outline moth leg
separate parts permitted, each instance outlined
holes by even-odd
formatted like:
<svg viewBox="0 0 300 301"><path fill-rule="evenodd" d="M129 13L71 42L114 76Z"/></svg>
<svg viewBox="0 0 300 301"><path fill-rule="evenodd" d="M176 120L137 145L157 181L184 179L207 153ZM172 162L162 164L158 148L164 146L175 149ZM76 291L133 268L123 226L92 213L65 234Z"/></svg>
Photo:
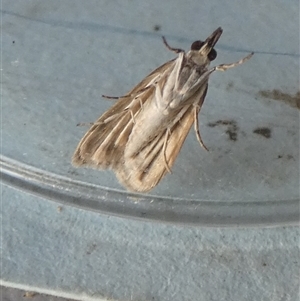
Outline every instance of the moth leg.
<svg viewBox="0 0 300 301"><path fill-rule="evenodd" d="M164 36L162 37L163 41L163 42L167 48L171 51L175 52L176 53L184 52L184 50L178 48L174 48L170 47L166 40Z"/></svg>
<svg viewBox="0 0 300 301"><path fill-rule="evenodd" d="M254 53L253 52L249 54L249 55L234 63L228 64L222 64L215 67L215 70L222 71L226 71L226 70L234 67L244 63L244 62L248 60L252 57Z"/></svg>
<svg viewBox="0 0 300 301"><path fill-rule="evenodd" d="M207 151L209 151L209 150L205 145L201 137L199 129L199 123L198 118L199 106L195 106L194 109L194 128L196 135L197 139L201 146L203 148Z"/></svg>
<svg viewBox="0 0 300 301"><path fill-rule="evenodd" d="M135 120L134 115L132 111L133 110L129 110L131 115L131 117L133 124L135 124Z"/></svg>
<svg viewBox="0 0 300 301"><path fill-rule="evenodd" d="M167 142L170 134L171 134L169 129L167 129L165 136L163 147L163 152L165 167L169 173L172 173L167 162L166 153Z"/></svg>
<svg viewBox="0 0 300 301"><path fill-rule="evenodd" d="M122 112L112 115L101 122L102 123L107 123L117 118L123 114L123 112ZM95 122L97 123L93 123L96 124L101 124L99 123Z"/></svg>
<svg viewBox="0 0 300 301"><path fill-rule="evenodd" d="M141 98L139 98L139 101L140 105L142 111L143 109L143 104Z"/></svg>

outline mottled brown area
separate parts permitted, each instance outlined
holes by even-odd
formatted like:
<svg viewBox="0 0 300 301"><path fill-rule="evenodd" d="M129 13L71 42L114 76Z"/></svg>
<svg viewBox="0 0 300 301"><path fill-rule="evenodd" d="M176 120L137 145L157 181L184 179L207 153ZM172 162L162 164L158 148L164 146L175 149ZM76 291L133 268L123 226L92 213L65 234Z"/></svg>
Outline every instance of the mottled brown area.
<svg viewBox="0 0 300 301"><path fill-rule="evenodd" d="M236 121L232 120L217 120L219 121L208 123L209 128L210 127L215 127L220 125L224 125L227 126L227 130L225 132L228 136L229 140L233 141L237 141L238 133L238 127Z"/></svg>
<svg viewBox="0 0 300 301"><path fill-rule="evenodd" d="M156 24L156 25L153 26L153 30L156 31L160 31L161 29L161 25Z"/></svg>
<svg viewBox="0 0 300 301"><path fill-rule="evenodd" d="M293 107L300 109L300 91L293 95L286 93L283 92L277 89L272 89L274 90L265 90L259 91L259 95L265 98L273 99L276 100L281 101Z"/></svg>
<svg viewBox="0 0 300 301"><path fill-rule="evenodd" d="M254 133L262 136L266 138L270 138L271 136L271 129L266 127L261 127L254 129L253 132Z"/></svg>

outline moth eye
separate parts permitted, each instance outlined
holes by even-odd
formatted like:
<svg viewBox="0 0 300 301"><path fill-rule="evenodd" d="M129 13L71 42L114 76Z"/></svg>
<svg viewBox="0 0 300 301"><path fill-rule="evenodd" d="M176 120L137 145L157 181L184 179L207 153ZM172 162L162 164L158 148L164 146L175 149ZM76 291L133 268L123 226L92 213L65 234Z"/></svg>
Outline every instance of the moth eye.
<svg viewBox="0 0 300 301"><path fill-rule="evenodd" d="M204 44L205 43L199 40L194 42L193 42L191 46L191 50L200 50L200 49Z"/></svg>
<svg viewBox="0 0 300 301"><path fill-rule="evenodd" d="M201 48L205 43L203 41L199 40L194 42L193 42L191 46L191 50L200 50ZM217 56L217 52L213 49L212 48L208 55L208 59L211 61L213 61Z"/></svg>
<svg viewBox="0 0 300 301"><path fill-rule="evenodd" d="M208 55L208 59L211 61L215 60L216 56L217 58L217 54L216 50L212 49L211 50Z"/></svg>

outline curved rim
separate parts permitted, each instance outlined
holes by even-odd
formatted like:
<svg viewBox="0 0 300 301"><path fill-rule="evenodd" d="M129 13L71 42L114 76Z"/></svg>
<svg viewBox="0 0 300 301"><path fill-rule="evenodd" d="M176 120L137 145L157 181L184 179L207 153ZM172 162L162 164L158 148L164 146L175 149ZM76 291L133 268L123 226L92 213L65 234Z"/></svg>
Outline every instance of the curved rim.
<svg viewBox="0 0 300 301"><path fill-rule="evenodd" d="M139 219L151 221L190 225L197 225L209 227L263 226L271 226L294 225L299 224L299 199L258 202L245 201L241 202L225 201L220 202L208 201L202 201L179 199L172 199L164 197L131 193L106 188L96 185L76 180L45 171L19 162L4 156L0 156L0 168L1 180L6 184L10 186L29 193L41 196L61 204L79 207L83 209L90 210L105 214L128 218Z"/></svg>

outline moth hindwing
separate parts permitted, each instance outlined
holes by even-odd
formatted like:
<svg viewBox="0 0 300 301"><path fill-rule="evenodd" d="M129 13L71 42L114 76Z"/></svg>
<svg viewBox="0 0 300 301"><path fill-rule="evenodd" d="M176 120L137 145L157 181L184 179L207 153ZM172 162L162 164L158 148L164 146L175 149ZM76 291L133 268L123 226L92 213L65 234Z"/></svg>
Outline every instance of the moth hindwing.
<svg viewBox="0 0 300 301"><path fill-rule="evenodd" d="M209 69L210 62L216 58L217 54L214 48L222 33L220 26L204 41L195 41L188 52L180 49L170 47L163 37L163 41L168 49L179 55L174 59L164 64L152 72L126 95L118 98L117 102L94 123L81 140L75 151L72 161L75 166L88 166L94 168L104 169L109 168L113 170L119 180L127 189L132 191L147 192L157 185L164 175L170 171L193 123L197 139L202 147L207 149L201 138L198 123L198 114L203 104L207 92L209 76L215 71L224 71L241 64L251 58L252 53L237 62L229 64L222 64Z"/></svg>

